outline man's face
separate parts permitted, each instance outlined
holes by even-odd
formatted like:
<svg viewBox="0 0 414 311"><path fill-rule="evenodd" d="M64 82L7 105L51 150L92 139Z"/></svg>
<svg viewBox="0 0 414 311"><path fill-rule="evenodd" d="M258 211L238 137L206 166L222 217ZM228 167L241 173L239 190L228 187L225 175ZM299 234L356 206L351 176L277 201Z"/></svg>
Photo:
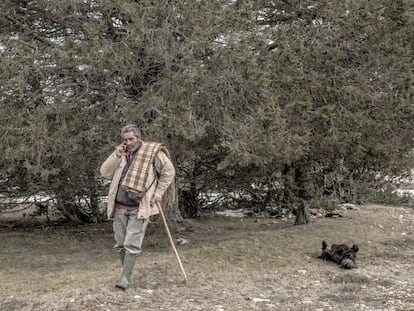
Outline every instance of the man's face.
<svg viewBox="0 0 414 311"><path fill-rule="evenodd" d="M131 131L132 132L126 132L122 135L123 139L123 142L127 148L128 151L132 151L133 150L139 145L140 141L140 139L134 135L135 134Z"/></svg>

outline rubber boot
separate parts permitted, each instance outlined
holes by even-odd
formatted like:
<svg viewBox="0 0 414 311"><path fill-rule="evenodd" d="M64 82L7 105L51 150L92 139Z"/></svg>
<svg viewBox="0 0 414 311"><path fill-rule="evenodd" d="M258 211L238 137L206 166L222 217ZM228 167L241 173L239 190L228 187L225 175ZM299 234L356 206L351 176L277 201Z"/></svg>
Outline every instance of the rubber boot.
<svg viewBox="0 0 414 311"><path fill-rule="evenodd" d="M125 252L121 252L119 253L120 257L121 264L123 267L124 264Z"/></svg>
<svg viewBox="0 0 414 311"><path fill-rule="evenodd" d="M123 267L123 271L121 276L119 280L117 281L115 286L120 289L125 290L132 284L132 274L133 270L136 260L136 256L126 253L124 258Z"/></svg>

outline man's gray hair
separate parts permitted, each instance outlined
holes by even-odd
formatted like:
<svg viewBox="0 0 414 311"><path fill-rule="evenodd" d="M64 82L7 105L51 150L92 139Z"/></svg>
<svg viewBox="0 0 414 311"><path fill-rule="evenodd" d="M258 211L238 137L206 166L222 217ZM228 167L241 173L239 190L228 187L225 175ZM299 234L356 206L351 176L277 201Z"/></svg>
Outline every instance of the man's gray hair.
<svg viewBox="0 0 414 311"><path fill-rule="evenodd" d="M133 132L136 137L141 138L142 136L141 130L134 124L129 124L125 126L124 126L121 131L121 137L123 137L123 134L127 132Z"/></svg>

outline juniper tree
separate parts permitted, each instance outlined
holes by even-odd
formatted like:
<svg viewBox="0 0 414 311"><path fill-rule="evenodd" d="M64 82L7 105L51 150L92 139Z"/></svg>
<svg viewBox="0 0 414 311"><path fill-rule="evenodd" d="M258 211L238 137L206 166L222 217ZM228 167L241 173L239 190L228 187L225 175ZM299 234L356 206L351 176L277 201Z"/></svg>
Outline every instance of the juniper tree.
<svg viewBox="0 0 414 311"><path fill-rule="evenodd" d="M141 126L148 140L157 139L168 145L176 163L182 210L195 217L204 203L200 194L204 192L219 192L234 200L247 199L260 208L272 205L292 207L313 205L324 200L358 202L370 199L378 186L375 176L401 176L412 168L413 128L413 4L407 0L344 1L332 3L328 1L88 1L6 1L0 3L2 31L0 37L2 59L0 111L2 116L0 146L4 156L0 159L2 191L15 189L29 194L43 191L54 194L67 218L80 221L97 220L97 197L101 192L97 171L100 162L119 139L118 132L122 125L133 122ZM86 195L92 207L92 217L73 201Z"/></svg>

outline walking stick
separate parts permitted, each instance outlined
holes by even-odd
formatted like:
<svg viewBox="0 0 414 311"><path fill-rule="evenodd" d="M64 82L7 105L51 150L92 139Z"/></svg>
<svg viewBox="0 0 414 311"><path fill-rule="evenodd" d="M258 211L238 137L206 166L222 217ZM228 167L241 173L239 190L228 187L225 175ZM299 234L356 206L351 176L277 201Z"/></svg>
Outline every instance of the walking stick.
<svg viewBox="0 0 414 311"><path fill-rule="evenodd" d="M185 283L189 283L188 282L187 276L178 253L172 238L167 222L163 211L161 206L159 204L158 208L164 224L169 240L172 247L176 256L178 262L181 270L183 274L185 279Z"/></svg>

